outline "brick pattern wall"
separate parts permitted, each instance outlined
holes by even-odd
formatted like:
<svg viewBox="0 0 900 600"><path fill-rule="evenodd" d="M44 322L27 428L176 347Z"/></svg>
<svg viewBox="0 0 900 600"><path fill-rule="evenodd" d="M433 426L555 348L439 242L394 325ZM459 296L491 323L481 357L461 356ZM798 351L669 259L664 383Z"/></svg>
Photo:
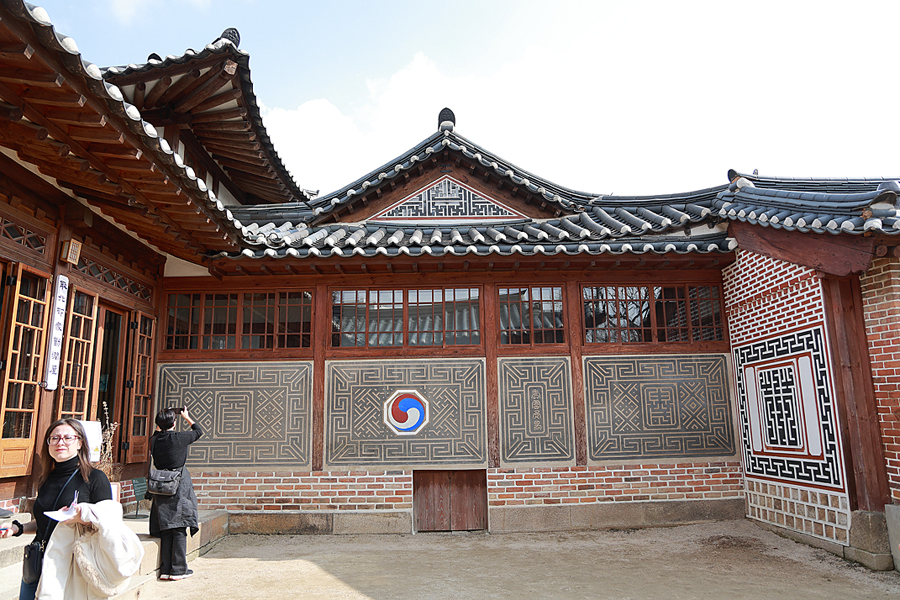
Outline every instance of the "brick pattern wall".
<svg viewBox="0 0 900 600"><path fill-rule="evenodd" d="M744 496L744 481L739 461L689 463L508 469L494 468L487 470L489 506L542 505L585 503L718 499ZM223 509L242 512L287 510L298 511L358 511L377 510L408 511L412 509L413 471L392 471L306 472L201 472L191 475L201 510Z"/></svg>
<svg viewBox="0 0 900 600"><path fill-rule="evenodd" d="M824 305L820 281L813 270L748 252L738 251L737 261L723 271L725 308L729 326L729 333L732 345L741 345L749 341L764 338L776 331L785 331L805 328L824 321Z"/></svg>
<svg viewBox="0 0 900 600"><path fill-rule="evenodd" d="M868 345L873 372L873 377L890 488L894 500L900 500L900 258L875 258L861 280Z"/></svg>
<svg viewBox="0 0 900 600"><path fill-rule="evenodd" d="M821 284L814 270L749 252L738 250L736 262L723 271L725 307L729 325L729 336L733 347L764 339L779 334L823 324L825 320L824 301ZM747 493L750 517L842 544L848 544L849 504L846 492L826 492L805 486L801 482L784 481L778 482L747 479ZM745 439L741 442L746 445L750 442Z"/></svg>
<svg viewBox="0 0 900 600"><path fill-rule="evenodd" d="M748 499L750 506L750 517L769 522L806 533L812 536L836 541L846 545L849 540L850 513L847 495L807 489L796 486L766 482L747 478Z"/></svg>
<svg viewBox="0 0 900 600"><path fill-rule="evenodd" d="M412 471L391 470L385 471L278 472L228 471L191 473L192 480L201 510L224 509L234 511L275 511L279 510L308 511L412 510Z"/></svg>
<svg viewBox="0 0 900 600"><path fill-rule="evenodd" d="M573 504L675 500L693 500L744 497L744 484L740 461L700 462L669 464L629 464L625 465L507 469L489 469L487 473L489 506Z"/></svg>

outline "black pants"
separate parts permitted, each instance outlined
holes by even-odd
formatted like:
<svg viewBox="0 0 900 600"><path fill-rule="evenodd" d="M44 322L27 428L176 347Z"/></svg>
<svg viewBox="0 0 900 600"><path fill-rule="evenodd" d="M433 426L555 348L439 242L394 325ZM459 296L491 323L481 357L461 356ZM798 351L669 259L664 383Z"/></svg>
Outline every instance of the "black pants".
<svg viewBox="0 0 900 600"><path fill-rule="evenodd" d="M186 528L180 528L166 529L160 531L160 574L175 575L181 575L187 573L186 546L186 541L187 537Z"/></svg>

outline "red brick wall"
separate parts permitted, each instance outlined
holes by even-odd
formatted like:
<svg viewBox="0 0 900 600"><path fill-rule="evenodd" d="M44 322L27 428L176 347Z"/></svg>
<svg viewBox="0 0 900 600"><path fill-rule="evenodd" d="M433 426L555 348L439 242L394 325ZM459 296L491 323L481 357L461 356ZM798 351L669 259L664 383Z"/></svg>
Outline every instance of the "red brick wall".
<svg viewBox="0 0 900 600"><path fill-rule="evenodd" d="M869 350L888 475L892 498L900 501L900 259L891 257L875 259L868 270L861 278L863 300Z"/></svg>
<svg viewBox="0 0 900 600"><path fill-rule="evenodd" d="M744 486L739 461L578 467L508 469L487 469L489 506L542 505L577 503L713 499L742 497ZM198 472L191 477L202 510L261 511L292 510L296 511L383 510L408 511L412 509L412 471L387 471L313 472L309 473L232 471L228 472Z"/></svg>
<svg viewBox="0 0 900 600"><path fill-rule="evenodd" d="M199 505L202 510L224 509L234 511L295 510L310 511L361 510L412 510L412 471L392 471L312 472L261 472L245 471L199 472L191 474Z"/></svg>
<svg viewBox="0 0 900 600"><path fill-rule="evenodd" d="M740 461L722 462L697 462L670 464L633 464L610 466L593 466L517 469L488 469L488 499L491 506L541 505L586 503L713 499L743 497L744 487Z"/></svg>
<svg viewBox="0 0 900 600"><path fill-rule="evenodd" d="M783 332L805 328L824 321L824 307L820 281L813 270L748 252L738 251L738 260L724 271L724 293L731 345L741 345L749 341L767 337L776 332Z"/></svg>

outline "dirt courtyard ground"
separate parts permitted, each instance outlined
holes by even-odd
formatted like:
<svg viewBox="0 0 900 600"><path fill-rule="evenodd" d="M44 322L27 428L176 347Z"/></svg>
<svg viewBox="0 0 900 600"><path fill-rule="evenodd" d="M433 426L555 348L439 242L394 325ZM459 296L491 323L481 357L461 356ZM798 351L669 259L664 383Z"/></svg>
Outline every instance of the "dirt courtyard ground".
<svg viewBox="0 0 900 600"><path fill-rule="evenodd" d="M665 528L529 534L450 534L319 536L228 536L206 555L191 562L195 577L177 582L154 582L142 590L141 597L197 600L259 598L408 600L415 599L695 599L751 598L766 599L900 599L900 572L874 572L819 550L780 537L746 520Z"/></svg>

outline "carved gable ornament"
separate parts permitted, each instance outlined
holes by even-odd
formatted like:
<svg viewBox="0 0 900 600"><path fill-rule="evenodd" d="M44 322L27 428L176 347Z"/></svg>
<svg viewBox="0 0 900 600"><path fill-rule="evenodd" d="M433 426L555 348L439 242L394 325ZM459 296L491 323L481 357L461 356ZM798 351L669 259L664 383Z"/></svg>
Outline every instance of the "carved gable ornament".
<svg viewBox="0 0 900 600"><path fill-rule="evenodd" d="M485 196L446 174L436 181L406 197L370 219L370 222L401 223L425 223L437 225L451 225L469 222L478 223L505 222L529 220L527 216Z"/></svg>

